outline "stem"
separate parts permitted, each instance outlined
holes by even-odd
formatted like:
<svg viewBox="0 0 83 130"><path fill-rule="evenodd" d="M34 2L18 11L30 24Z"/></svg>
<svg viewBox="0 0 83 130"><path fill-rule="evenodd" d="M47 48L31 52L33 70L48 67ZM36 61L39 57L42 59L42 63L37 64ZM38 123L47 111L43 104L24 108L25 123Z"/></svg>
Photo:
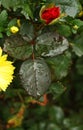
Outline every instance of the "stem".
<svg viewBox="0 0 83 130"><path fill-rule="evenodd" d="M24 103L24 102L23 98L19 92L17 92L17 94L21 102Z"/></svg>

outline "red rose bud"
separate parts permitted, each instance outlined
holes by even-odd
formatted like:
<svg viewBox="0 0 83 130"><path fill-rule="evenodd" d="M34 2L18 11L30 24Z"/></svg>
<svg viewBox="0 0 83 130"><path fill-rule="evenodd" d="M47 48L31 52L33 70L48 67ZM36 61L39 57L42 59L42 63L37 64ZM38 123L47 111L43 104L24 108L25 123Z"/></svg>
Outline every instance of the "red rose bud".
<svg viewBox="0 0 83 130"><path fill-rule="evenodd" d="M47 7L43 6L40 11L40 16L41 20L42 20L47 24L51 24L58 20L60 17L60 8L53 5L52 7Z"/></svg>

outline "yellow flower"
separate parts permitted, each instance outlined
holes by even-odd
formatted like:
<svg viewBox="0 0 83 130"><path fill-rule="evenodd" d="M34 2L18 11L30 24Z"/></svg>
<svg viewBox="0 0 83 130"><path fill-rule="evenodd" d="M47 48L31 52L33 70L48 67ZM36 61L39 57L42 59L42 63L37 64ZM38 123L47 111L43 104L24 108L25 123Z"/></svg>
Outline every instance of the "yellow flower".
<svg viewBox="0 0 83 130"><path fill-rule="evenodd" d="M82 17L83 15L83 11L82 11L77 15L80 17Z"/></svg>
<svg viewBox="0 0 83 130"><path fill-rule="evenodd" d="M10 29L10 31L14 34L18 32L19 30L19 28L15 26L12 26Z"/></svg>
<svg viewBox="0 0 83 130"><path fill-rule="evenodd" d="M77 25L74 25L73 27L76 31L79 27Z"/></svg>
<svg viewBox="0 0 83 130"><path fill-rule="evenodd" d="M0 91L5 91L10 83L11 83L13 79L13 75L15 67L12 65L12 62L7 60L7 55L5 54L6 55L2 55L2 50L0 46Z"/></svg>
<svg viewBox="0 0 83 130"><path fill-rule="evenodd" d="M21 26L20 19L18 19L17 22L18 27L20 27Z"/></svg>

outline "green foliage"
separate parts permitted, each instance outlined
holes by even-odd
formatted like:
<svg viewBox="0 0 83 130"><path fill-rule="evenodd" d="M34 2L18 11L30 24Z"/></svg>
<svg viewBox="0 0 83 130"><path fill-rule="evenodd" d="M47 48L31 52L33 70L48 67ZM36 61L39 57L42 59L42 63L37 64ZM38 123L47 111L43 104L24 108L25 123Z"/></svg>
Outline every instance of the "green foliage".
<svg viewBox="0 0 83 130"><path fill-rule="evenodd" d="M70 26L64 24L61 24L57 25L58 30L57 28L57 31L62 35L66 37L67 37L71 36L72 32Z"/></svg>
<svg viewBox="0 0 83 130"><path fill-rule="evenodd" d="M6 25L7 21L7 19L8 15L6 10L3 10L0 14L0 38L4 37L3 36L2 32L6 31L5 30Z"/></svg>
<svg viewBox="0 0 83 130"><path fill-rule="evenodd" d="M77 62L76 66L77 70L80 75L83 75L83 64L82 66L83 62L83 57L82 57L78 59Z"/></svg>
<svg viewBox="0 0 83 130"><path fill-rule="evenodd" d="M28 4L24 4L22 7L23 10L20 12L27 18L25 19L29 19L29 17L33 18L33 15L30 8Z"/></svg>
<svg viewBox="0 0 83 130"><path fill-rule="evenodd" d="M81 32L77 35L76 35L74 39L72 44L73 50L76 54L76 55L81 56L83 55L83 32Z"/></svg>
<svg viewBox="0 0 83 130"><path fill-rule="evenodd" d="M14 62L14 66L16 67L14 75L14 79L8 88L6 92L0 92L0 130L61 130L83 130L83 69L83 8L83 1L81 0L34 0L0 0L0 45L3 49L4 53L8 53L8 59ZM60 8L61 15L57 22L52 25L48 25L44 24L39 15L41 7L45 5L48 6L54 5L54 4ZM17 32L10 30L13 26L17 27L19 31Z"/></svg>
<svg viewBox="0 0 83 130"><path fill-rule="evenodd" d="M30 23L26 21L26 22L23 23L20 29L20 32L23 37L23 39L27 41L28 42L32 41L34 38L35 37L34 32L34 28L33 24Z"/></svg>
<svg viewBox="0 0 83 130"><path fill-rule="evenodd" d="M55 82L57 83L53 83L50 87L48 93L52 93L53 97L53 99L55 99L59 97L65 90L65 87L59 82Z"/></svg>
<svg viewBox="0 0 83 130"><path fill-rule="evenodd" d="M59 80L66 76L67 76L71 62L71 54L66 52L67 53L57 56L58 57L49 58L46 60L47 62L50 66L52 70L52 73L54 73L54 76L56 80Z"/></svg>
<svg viewBox="0 0 83 130"><path fill-rule="evenodd" d="M0 26L5 24L7 19L7 12L8 11L4 10L0 13Z"/></svg>

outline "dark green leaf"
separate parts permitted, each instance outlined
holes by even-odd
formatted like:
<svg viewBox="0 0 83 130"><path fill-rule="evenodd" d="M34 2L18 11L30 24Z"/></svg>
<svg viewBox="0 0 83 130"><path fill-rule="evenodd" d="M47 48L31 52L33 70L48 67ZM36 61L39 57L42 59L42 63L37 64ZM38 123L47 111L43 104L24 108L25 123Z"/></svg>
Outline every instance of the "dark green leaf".
<svg viewBox="0 0 83 130"><path fill-rule="evenodd" d="M79 128L83 128L83 127L82 123L83 125L82 116L81 117L79 113L79 115L77 114L72 113L74 114L70 117L69 118L65 118L63 121L64 126L67 128L68 128L68 130L71 130L69 129L73 130L76 128L76 130L83 130L81 129L77 129Z"/></svg>
<svg viewBox="0 0 83 130"><path fill-rule="evenodd" d="M8 27L11 27L17 24L17 19L16 18L12 19L8 24Z"/></svg>
<svg viewBox="0 0 83 130"><path fill-rule="evenodd" d="M80 126L75 126L68 129L70 130L83 130L83 125L78 125Z"/></svg>
<svg viewBox="0 0 83 130"><path fill-rule="evenodd" d="M35 60L28 60L24 62L23 63L20 69L20 72L19 72L22 82L24 88L25 88L29 95L30 95L36 98L39 97L44 94L50 85L51 81L51 78L50 71L47 65L43 59L37 59Z"/></svg>
<svg viewBox="0 0 83 130"><path fill-rule="evenodd" d="M8 9L10 6L12 2L12 0L8 0L4 1L6 0L1 0L1 3L4 7Z"/></svg>
<svg viewBox="0 0 83 130"><path fill-rule="evenodd" d="M34 27L31 23L27 22L25 22L21 25L20 32L24 39L25 40L28 42L32 41L34 38Z"/></svg>
<svg viewBox="0 0 83 130"><path fill-rule="evenodd" d="M33 18L33 15L29 5L27 4L23 4L21 13L27 18L25 19L29 19L29 17Z"/></svg>
<svg viewBox="0 0 83 130"><path fill-rule="evenodd" d="M0 14L0 26L6 25L5 24L7 20L8 15L6 10L3 10Z"/></svg>
<svg viewBox="0 0 83 130"><path fill-rule="evenodd" d="M57 25L57 30L61 35L66 37L71 36L72 33L71 30L70 26L64 24L61 24Z"/></svg>
<svg viewBox="0 0 83 130"><path fill-rule="evenodd" d="M75 39L74 39L72 44L71 44L73 48L73 52L74 51L76 55L81 56L83 55L83 32L81 32L80 35L76 35Z"/></svg>
<svg viewBox="0 0 83 130"><path fill-rule="evenodd" d="M77 72L81 75L83 75L83 57L81 57L81 58L77 60L76 66Z"/></svg>
<svg viewBox="0 0 83 130"><path fill-rule="evenodd" d="M49 117L50 115L50 120L55 123L62 124L64 117L64 113L62 109L60 107L56 106L51 106L49 109L49 115L50 113Z"/></svg>
<svg viewBox="0 0 83 130"><path fill-rule="evenodd" d="M23 5L25 1L21 0L8 0L4 1L6 0L1 0L1 4L6 8L9 9L10 7L14 9L14 11L18 8L22 8Z"/></svg>
<svg viewBox="0 0 83 130"><path fill-rule="evenodd" d="M30 44L23 40L23 38L19 35L13 35L9 37L5 40L4 48L4 52L5 51L11 56L17 59L21 59L22 60L26 59L30 57L32 53L32 46Z"/></svg>
<svg viewBox="0 0 83 130"><path fill-rule="evenodd" d="M71 23L74 25L77 25L79 27L83 26L83 21L79 19L74 19L74 21L73 19Z"/></svg>
<svg viewBox="0 0 83 130"><path fill-rule="evenodd" d="M61 84L63 83L57 82L56 83L52 83L49 89L48 93L51 93L53 95L53 99L55 99L59 97L65 90L66 88Z"/></svg>
<svg viewBox="0 0 83 130"><path fill-rule="evenodd" d="M69 45L68 46L68 42L67 39L54 32L49 32L41 34L38 38L37 36L37 40L36 43L37 41L36 48L37 52L40 54L42 55L40 56L49 57L50 56L51 57L61 54L66 50L67 50Z"/></svg>
<svg viewBox="0 0 83 130"><path fill-rule="evenodd" d="M48 64L49 64L52 71L52 74L54 74L55 79L60 79L66 76L67 76L69 68L71 64L71 54L69 53L65 53L65 54L55 57L51 58L47 58L46 60Z"/></svg>

